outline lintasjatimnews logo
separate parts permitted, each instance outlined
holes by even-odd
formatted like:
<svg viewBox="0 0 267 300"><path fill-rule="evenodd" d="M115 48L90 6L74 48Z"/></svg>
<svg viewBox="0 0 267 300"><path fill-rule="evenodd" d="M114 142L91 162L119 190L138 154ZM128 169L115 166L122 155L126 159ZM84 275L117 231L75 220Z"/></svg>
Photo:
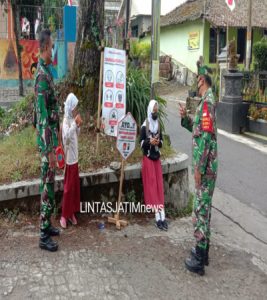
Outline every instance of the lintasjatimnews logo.
<svg viewBox="0 0 267 300"><path fill-rule="evenodd" d="M126 214L129 213L149 213L163 209L163 205L154 206L150 205L141 204L140 202L138 203L130 202L126 202L120 203L118 206L118 203L109 202L103 203L105 202L81 202L80 205L80 212L83 213L89 213L98 214L105 213L109 214L118 212Z"/></svg>

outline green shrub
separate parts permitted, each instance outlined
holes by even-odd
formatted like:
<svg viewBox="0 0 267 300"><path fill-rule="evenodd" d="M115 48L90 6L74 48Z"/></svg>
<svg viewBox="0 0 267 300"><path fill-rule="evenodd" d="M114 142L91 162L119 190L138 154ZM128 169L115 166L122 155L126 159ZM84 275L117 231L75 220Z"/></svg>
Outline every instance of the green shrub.
<svg viewBox="0 0 267 300"><path fill-rule="evenodd" d="M253 104L251 104L249 108L248 115L250 117L254 120L261 119L265 120L266 122L267 120L267 108L265 107L258 107L257 105Z"/></svg>
<svg viewBox="0 0 267 300"><path fill-rule="evenodd" d="M212 80L212 90L216 101L220 100L219 99L220 85L220 73L215 70L213 70L213 72L211 76Z"/></svg>
<svg viewBox="0 0 267 300"><path fill-rule="evenodd" d="M140 42L139 45L140 55L140 59L143 65L144 64L148 64L150 63L151 53L151 44L148 42Z"/></svg>
<svg viewBox="0 0 267 300"><path fill-rule="evenodd" d="M134 59L138 60L141 65L144 66L150 63L151 51L151 44L148 42L139 42L138 40L134 39L132 39L130 45L130 56L133 60Z"/></svg>
<svg viewBox="0 0 267 300"><path fill-rule="evenodd" d="M255 69L257 69L260 71L267 71L267 39L265 38L262 39L262 40L256 43L255 44L253 48L255 63Z"/></svg>
<svg viewBox="0 0 267 300"><path fill-rule="evenodd" d="M3 117L4 118L6 112L1 106L0 108L0 121Z"/></svg>
<svg viewBox="0 0 267 300"><path fill-rule="evenodd" d="M140 50L139 43L137 39L131 39L130 44L130 57L133 58L139 58L140 54Z"/></svg>
<svg viewBox="0 0 267 300"><path fill-rule="evenodd" d="M141 126L147 116L147 108L150 101L150 90L151 92L150 83L148 78L145 74L145 72L140 69L128 68L127 81L126 87L127 99L127 112L131 112L136 121L139 127ZM156 97L156 99L159 103L159 118L161 126L163 133L165 128L163 121L166 116L165 110L166 106L166 101L160 97Z"/></svg>
<svg viewBox="0 0 267 300"><path fill-rule="evenodd" d="M251 104L253 105L250 105L248 113L249 117L250 117L255 120L257 120L260 116L260 112L255 104Z"/></svg>
<svg viewBox="0 0 267 300"><path fill-rule="evenodd" d="M31 123L32 121L33 107L34 100L34 96L33 94L29 94L18 102L10 109L6 111L2 109L0 111L0 132L3 131L7 130L10 126L11 124L15 123L19 125L21 129L22 128L26 125Z"/></svg>

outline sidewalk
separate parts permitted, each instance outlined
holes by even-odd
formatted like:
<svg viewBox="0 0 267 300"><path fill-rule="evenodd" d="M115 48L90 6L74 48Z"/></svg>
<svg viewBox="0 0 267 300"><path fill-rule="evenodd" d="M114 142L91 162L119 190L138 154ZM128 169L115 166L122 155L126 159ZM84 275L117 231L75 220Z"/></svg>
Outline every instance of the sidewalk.
<svg viewBox="0 0 267 300"><path fill-rule="evenodd" d="M212 214L212 237L210 266L206 268L206 276L202 277L192 274L185 270L183 261L193 244L191 218L178 219L170 222L170 228L168 232L160 232L154 226L154 219L149 217L141 218L136 216L124 230L118 232L114 226L106 224L106 228L101 231L97 229L97 220L92 219L88 216L82 216L79 227L71 227L64 231L58 239L60 250L56 253L50 253L42 251L38 248L38 216L32 217L22 216L16 225L7 224L1 219L0 236L1 240L0 251L0 298L7 299L216 299L265 299L267 291L267 236L266 229L267 219L261 216L254 210L241 204L217 189L214 196L214 208ZM241 222L245 230L254 234L257 238L241 229L235 222ZM219 211L221 210L235 220L234 222Z"/></svg>

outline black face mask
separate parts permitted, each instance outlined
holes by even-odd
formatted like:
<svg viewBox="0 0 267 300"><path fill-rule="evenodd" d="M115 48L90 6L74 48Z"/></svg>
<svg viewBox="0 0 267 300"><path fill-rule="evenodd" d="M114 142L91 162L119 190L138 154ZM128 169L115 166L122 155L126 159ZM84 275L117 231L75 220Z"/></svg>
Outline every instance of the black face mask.
<svg viewBox="0 0 267 300"><path fill-rule="evenodd" d="M153 120L157 120L158 116L158 114L159 113L156 112L152 113L152 118Z"/></svg>

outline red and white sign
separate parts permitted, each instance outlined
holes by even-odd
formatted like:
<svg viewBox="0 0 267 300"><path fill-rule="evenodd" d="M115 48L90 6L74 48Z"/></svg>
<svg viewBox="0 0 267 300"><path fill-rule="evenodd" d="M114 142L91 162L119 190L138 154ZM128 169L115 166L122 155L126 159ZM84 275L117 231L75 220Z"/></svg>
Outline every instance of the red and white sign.
<svg viewBox="0 0 267 300"><path fill-rule="evenodd" d="M136 122L131 113L128 113L119 121L117 131L118 131L117 138L117 148L121 155L125 160L132 154L135 149L136 144L137 126Z"/></svg>
<svg viewBox="0 0 267 300"><path fill-rule="evenodd" d="M225 0L226 2L226 3L232 12L234 10L236 5L235 4L235 0Z"/></svg>
<svg viewBox="0 0 267 300"><path fill-rule="evenodd" d="M120 50L111 48L105 48L104 53L103 85L102 113L102 125L106 134L112 136L117 136L117 131L118 121L125 115L126 109L126 55L124 50Z"/></svg>

